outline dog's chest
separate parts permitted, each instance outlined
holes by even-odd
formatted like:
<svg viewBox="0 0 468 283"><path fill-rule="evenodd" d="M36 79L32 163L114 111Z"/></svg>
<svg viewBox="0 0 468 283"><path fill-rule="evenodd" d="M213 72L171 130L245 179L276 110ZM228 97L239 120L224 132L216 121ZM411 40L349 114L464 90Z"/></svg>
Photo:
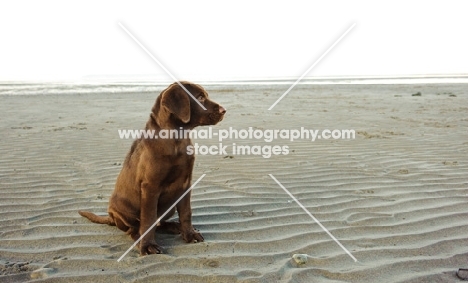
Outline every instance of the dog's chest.
<svg viewBox="0 0 468 283"><path fill-rule="evenodd" d="M173 148L174 155L179 156L183 155L187 155L187 147L191 145L191 141L187 139L182 139L184 140L175 140L175 142Z"/></svg>

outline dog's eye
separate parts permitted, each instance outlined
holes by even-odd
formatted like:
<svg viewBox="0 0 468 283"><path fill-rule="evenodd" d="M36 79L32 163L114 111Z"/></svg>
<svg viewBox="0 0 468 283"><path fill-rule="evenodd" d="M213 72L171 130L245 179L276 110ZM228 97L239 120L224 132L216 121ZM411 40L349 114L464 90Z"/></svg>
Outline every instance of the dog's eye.
<svg viewBox="0 0 468 283"><path fill-rule="evenodd" d="M202 95L201 95L197 97L198 101L200 101L202 104L204 102L206 98Z"/></svg>

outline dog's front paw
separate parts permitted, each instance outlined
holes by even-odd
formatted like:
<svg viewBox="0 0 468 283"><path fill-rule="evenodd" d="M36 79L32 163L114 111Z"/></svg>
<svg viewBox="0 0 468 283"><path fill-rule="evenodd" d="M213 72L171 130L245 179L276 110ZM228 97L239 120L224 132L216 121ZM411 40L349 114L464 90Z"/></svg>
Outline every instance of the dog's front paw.
<svg viewBox="0 0 468 283"><path fill-rule="evenodd" d="M192 243L203 242L204 240L203 236L202 235L199 231L192 228L191 230L187 231L181 233L182 235L183 240L188 243Z"/></svg>
<svg viewBox="0 0 468 283"><path fill-rule="evenodd" d="M163 249L157 244L153 241L149 242L141 242L140 245L140 255L145 256L143 255L156 254L161 254L163 253Z"/></svg>

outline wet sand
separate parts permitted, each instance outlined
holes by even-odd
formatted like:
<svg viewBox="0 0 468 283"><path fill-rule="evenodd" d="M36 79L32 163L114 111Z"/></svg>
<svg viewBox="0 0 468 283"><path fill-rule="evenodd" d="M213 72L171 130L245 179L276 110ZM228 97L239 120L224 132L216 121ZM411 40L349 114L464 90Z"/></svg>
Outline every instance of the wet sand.
<svg viewBox="0 0 468 283"><path fill-rule="evenodd" d="M266 109L290 86L206 86L211 98L227 107L227 116L215 129L290 129L304 127L310 129L354 129L357 137L351 140L276 141L268 142L228 139L222 142L231 149L232 144L289 146L289 153L266 158L256 155L198 155L194 170L194 180L207 174L192 192L193 224L205 237L205 243L185 244L180 236L157 232L158 243L166 249L166 254L140 257L135 248L120 262L116 261L132 244L132 239L114 227L94 224L79 216L77 210L88 210L101 214L106 214L108 199L132 140L119 139L118 129L142 129L158 93L145 93L1 96L0 109L0 228L0 282L9 282L234 282L460 282L455 275L457 268L468 267L468 117L468 87L463 84L426 85L299 85L271 111ZM354 262L268 175L273 174L342 244L359 262ZM293 254L308 254L308 262L299 266L292 259ZM217 145L218 140L193 141L208 145ZM422 96L411 96L419 91Z"/></svg>

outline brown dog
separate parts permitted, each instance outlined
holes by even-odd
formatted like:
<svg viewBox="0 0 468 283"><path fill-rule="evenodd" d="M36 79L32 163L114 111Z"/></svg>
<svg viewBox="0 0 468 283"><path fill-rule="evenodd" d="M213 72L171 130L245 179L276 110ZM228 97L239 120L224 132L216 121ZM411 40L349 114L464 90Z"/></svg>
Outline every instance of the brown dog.
<svg viewBox="0 0 468 283"><path fill-rule="evenodd" d="M108 216L98 216L90 212L78 211L81 215L96 223L112 225L127 233L136 241L190 187L195 156L187 154L187 146L191 145L191 139L180 137L176 139L142 139L135 140L125 160L121 171L117 179L114 191L109 201ZM223 107L208 99L208 94L201 86L188 82L180 82L207 110L202 109L177 83L173 83L159 95L152 109L149 120L146 124L146 130L154 130L157 135L161 130L180 129L190 130L197 126L206 125L214 125L222 120L226 111ZM162 221L159 226L165 226L171 230L180 232L186 243L204 241L202 235L193 228L191 220L192 214L190 200L191 196L190 191L176 206L180 223ZM162 253L162 249L157 244L155 240L155 228L144 236L139 245L141 255ZM175 212L175 208L167 215L164 220L169 219Z"/></svg>

